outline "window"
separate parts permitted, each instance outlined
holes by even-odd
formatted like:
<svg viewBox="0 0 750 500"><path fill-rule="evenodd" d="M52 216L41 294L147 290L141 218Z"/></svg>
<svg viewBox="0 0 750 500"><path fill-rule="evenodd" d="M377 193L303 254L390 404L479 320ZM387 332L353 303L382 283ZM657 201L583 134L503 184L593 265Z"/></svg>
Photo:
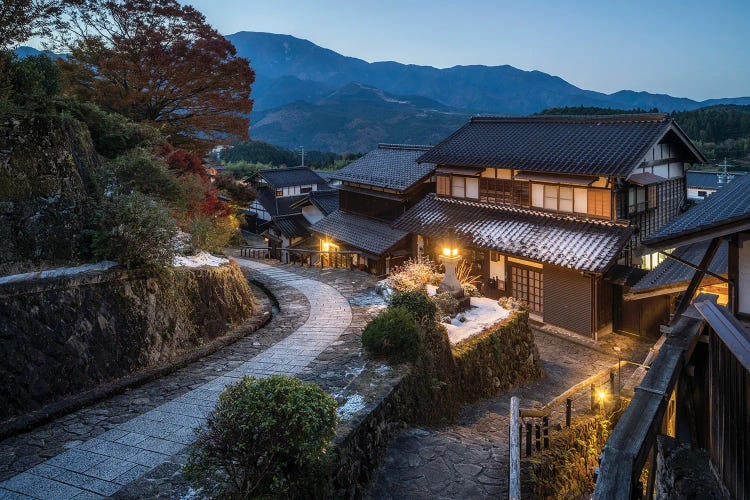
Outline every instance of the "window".
<svg viewBox="0 0 750 500"><path fill-rule="evenodd" d="M465 178L465 194L466 198L479 199L479 178Z"/></svg>
<svg viewBox="0 0 750 500"><path fill-rule="evenodd" d="M640 213L645 211L647 207L646 198L646 191L644 187L632 187L629 189L628 198L629 203L628 208L628 214L630 215Z"/></svg>
<svg viewBox="0 0 750 500"><path fill-rule="evenodd" d="M513 202L514 204L526 207L530 206L530 201L529 182L514 182L513 187Z"/></svg>
<svg viewBox="0 0 750 500"><path fill-rule="evenodd" d="M466 196L465 187L465 178L460 176L452 176L452 196L458 198L463 198Z"/></svg>
<svg viewBox="0 0 750 500"><path fill-rule="evenodd" d="M511 293L513 297L526 303L531 310L539 313L543 313L543 276L542 272L532 270L524 267L510 266L511 282Z"/></svg>
<svg viewBox="0 0 750 500"><path fill-rule="evenodd" d="M513 204L513 181L502 179L482 178L480 181L480 200L487 202L494 203Z"/></svg>
<svg viewBox="0 0 750 500"><path fill-rule="evenodd" d="M573 212L573 205L574 201L573 196L573 187L561 186L559 190L559 210L566 212Z"/></svg>
<svg viewBox="0 0 750 500"><path fill-rule="evenodd" d="M301 188L300 186L300 191L302 194L306 194L311 192L312 190L312 186L302 186Z"/></svg>
<svg viewBox="0 0 750 500"><path fill-rule="evenodd" d="M437 178L437 195L451 196L451 183L450 176L443 175L439 175Z"/></svg>
<svg viewBox="0 0 750 500"><path fill-rule="evenodd" d="M699 190L697 194L698 194L699 197L706 198L708 196L707 191L705 191Z"/></svg>
<svg viewBox="0 0 750 500"><path fill-rule="evenodd" d="M544 185L544 208L550 210L558 210L559 187L552 185Z"/></svg>
<svg viewBox="0 0 750 500"><path fill-rule="evenodd" d="M649 209L657 208L658 204L658 184L653 184L648 186L647 199L647 204Z"/></svg>
<svg viewBox="0 0 750 500"><path fill-rule="evenodd" d="M535 207L544 208L544 185L540 184L532 184L531 189L531 205Z"/></svg>
<svg viewBox="0 0 750 500"><path fill-rule="evenodd" d="M588 202L587 189L583 188L574 188L574 211L577 213L582 213L584 214L588 212Z"/></svg>
<svg viewBox="0 0 750 500"><path fill-rule="evenodd" d="M277 189L276 192L276 196L278 197L282 197L284 195L283 190L284 189Z"/></svg>
<svg viewBox="0 0 750 500"><path fill-rule="evenodd" d="M590 189L587 194L588 196L588 214L590 215L607 218L611 218L611 210L610 193L608 190Z"/></svg>

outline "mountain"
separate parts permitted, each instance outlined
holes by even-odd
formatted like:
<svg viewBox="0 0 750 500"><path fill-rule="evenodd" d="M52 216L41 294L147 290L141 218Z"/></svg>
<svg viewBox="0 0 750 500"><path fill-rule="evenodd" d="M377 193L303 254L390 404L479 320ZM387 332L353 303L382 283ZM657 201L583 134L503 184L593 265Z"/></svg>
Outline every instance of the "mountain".
<svg viewBox="0 0 750 500"><path fill-rule="evenodd" d="M67 57L63 54L58 54L50 51L44 50L43 51L29 46L20 46L14 49L14 53L21 59L32 56L37 56L43 54L45 54L53 58L63 58Z"/></svg>
<svg viewBox="0 0 750 500"><path fill-rule="evenodd" d="M369 62L339 54L329 49L320 47L309 41L286 35L256 32L241 32L226 36L236 47L240 55L249 59L258 76L255 90L256 110L260 111L298 100L310 101L309 94L318 99L326 91L331 91L352 82L358 82L375 87L394 95L417 95L429 98L455 108L476 112L523 115L538 112L545 108L569 106L596 106L600 107L658 109L669 112L695 109L709 105L724 104L750 104L750 97L698 101L661 94L625 90L609 94L579 88L558 77L538 71L525 71L509 66L456 66L444 69L393 62Z"/></svg>
<svg viewBox="0 0 750 500"><path fill-rule="evenodd" d="M374 148L379 142L390 142L420 144L435 144L468 120L468 114L427 98L419 96L396 96L377 88L359 83L350 83L313 102L298 101L268 110L254 111L251 116L251 138L294 149L302 144L306 148L327 151L363 152Z"/></svg>

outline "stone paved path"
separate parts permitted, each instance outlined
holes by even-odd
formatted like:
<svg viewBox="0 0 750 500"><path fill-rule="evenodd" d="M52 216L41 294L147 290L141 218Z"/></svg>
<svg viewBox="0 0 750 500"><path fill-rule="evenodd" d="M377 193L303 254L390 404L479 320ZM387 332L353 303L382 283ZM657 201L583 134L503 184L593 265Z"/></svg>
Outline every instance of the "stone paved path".
<svg viewBox="0 0 750 500"><path fill-rule="evenodd" d="M414 428L403 432L389 448L383 466L374 479L367 497L371 499L407 499L507 498L509 402L511 396L519 396L523 408L552 400L571 386L615 364L618 358L545 332L535 331L535 338L546 373L544 378L521 386L495 397L466 407L456 424L435 428ZM631 359L640 361L648 348L647 344L623 338L619 340ZM582 411L584 403L573 403Z"/></svg>
<svg viewBox="0 0 750 500"><path fill-rule="evenodd" d="M347 299L333 287L311 278L255 261L239 260L240 265L262 275L266 279L297 290L310 303L307 319L290 334L250 359L181 395L135 417L112 427L105 432L85 440L72 442L68 449L0 483L0 499L33 498L43 499L96 498L113 495L124 486L181 452L195 440L194 429L202 424L226 385L235 382L244 375L262 377L274 374L297 375L346 330L353 318ZM23 437L19 448L23 446Z"/></svg>

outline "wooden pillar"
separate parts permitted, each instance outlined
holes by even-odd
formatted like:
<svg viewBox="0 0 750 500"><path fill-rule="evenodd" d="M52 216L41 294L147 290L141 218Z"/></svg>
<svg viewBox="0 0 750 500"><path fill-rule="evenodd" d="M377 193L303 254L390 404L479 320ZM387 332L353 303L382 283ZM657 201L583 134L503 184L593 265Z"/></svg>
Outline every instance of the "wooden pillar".
<svg viewBox="0 0 750 500"><path fill-rule="evenodd" d="M520 499L520 444L518 431L519 427L519 401L518 397L512 397L510 407L510 443L509 450L510 454L509 461L509 500L516 500Z"/></svg>
<svg viewBox="0 0 750 500"><path fill-rule="evenodd" d="M738 313L739 307L739 248L739 234L732 234L728 239L728 277L729 281L728 286L728 309L734 314Z"/></svg>

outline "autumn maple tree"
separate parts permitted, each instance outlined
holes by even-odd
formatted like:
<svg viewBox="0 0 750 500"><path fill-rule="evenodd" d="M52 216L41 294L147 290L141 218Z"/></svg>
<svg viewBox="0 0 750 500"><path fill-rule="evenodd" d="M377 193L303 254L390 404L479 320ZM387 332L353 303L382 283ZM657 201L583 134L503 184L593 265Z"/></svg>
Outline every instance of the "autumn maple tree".
<svg viewBox="0 0 750 500"><path fill-rule="evenodd" d="M79 0L68 3L57 30L62 36L57 42L72 55L61 63L67 94L94 102L106 109L122 114L135 121L149 123L158 127L173 144L203 153L214 144L246 139L248 135L248 116L252 108L250 96L254 73L246 59L238 57L234 46L206 22L204 16L191 6L184 6L173 0Z"/></svg>
<svg viewBox="0 0 750 500"><path fill-rule="evenodd" d="M8 49L35 36L48 34L56 18L60 13L63 4L62 0L0 0L0 49Z"/></svg>

